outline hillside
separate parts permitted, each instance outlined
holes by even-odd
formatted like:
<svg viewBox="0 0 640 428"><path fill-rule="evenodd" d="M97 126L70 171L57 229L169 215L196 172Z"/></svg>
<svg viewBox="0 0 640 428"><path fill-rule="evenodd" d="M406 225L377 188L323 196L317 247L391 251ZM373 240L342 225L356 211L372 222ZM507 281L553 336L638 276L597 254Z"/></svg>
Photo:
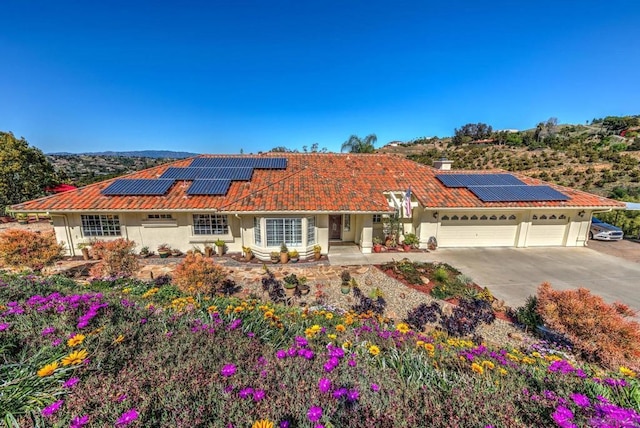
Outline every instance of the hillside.
<svg viewBox="0 0 640 428"><path fill-rule="evenodd" d="M604 196L633 201L640 196L640 139L637 128L628 129L621 135L603 126L601 122L595 122L590 125L555 125L548 128L511 132L494 132L487 138L455 144L455 138L423 138L404 143L388 144L377 151L384 153L395 153L431 166L434 160L444 157L452 160L454 169L487 169L498 168L516 172L558 184L577 188Z"/></svg>
<svg viewBox="0 0 640 428"><path fill-rule="evenodd" d="M192 157L197 155L197 153L162 150L143 150L141 151L113 151L95 152L75 153L65 152L49 153L48 156L97 156L120 157L131 157L138 158L136 157L153 158L160 158L167 159L165 158L178 159Z"/></svg>

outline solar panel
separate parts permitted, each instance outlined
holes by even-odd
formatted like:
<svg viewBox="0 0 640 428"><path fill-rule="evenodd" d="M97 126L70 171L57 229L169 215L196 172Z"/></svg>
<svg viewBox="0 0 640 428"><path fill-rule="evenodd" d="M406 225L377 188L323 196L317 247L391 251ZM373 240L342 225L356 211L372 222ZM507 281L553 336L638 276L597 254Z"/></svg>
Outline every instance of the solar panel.
<svg viewBox="0 0 640 428"><path fill-rule="evenodd" d="M101 191L102 194L110 196L113 195L164 195L173 184L175 180L171 179L117 179L107 187Z"/></svg>
<svg viewBox="0 0 640 428"><path fill-rule="evenodd" d="M247 168L270 169L286 169L287 163L287 158L269 158L247 157L238 158L230 157L206 157L193 159L190 165L192 167L219 168L217 167L227 168Z"/></svg>
<svg viewBox="0 0 640 428"><path fill-rule="evenodd" d="M187 195L225 195L230 185L231 180L218 180L204 179L202 180L195 180L191 185L187 191Z"/></svg>
<svg viewBox="0 0 640 428"><path fill-rule="evenodd" d="M499 173L501 174L441 174L436 176L446 187L453 188L475 186L500 185L505 186L518 185L522 185L526 184L511 174Z"/></svg>
<svg viewBox="0 0 640 428"><path fill-rule="evenodd" d="M518 186L469 186L468 189L484 202L523 202L546 201L562 201L570 199L566 195L548 186L534 186L520 185Z"/></svg>
<svg viewBox="0 0 640 428"><path fill-rule="evenodd" d="M223 168L219 167L215 168L195 167L187 167L183 168L169 167L159 178L169 178L179 180L212 179L226 179L242 181L247 181L251 179L253 172L253 168L248 168L244 167L238 168Z"/></svg>

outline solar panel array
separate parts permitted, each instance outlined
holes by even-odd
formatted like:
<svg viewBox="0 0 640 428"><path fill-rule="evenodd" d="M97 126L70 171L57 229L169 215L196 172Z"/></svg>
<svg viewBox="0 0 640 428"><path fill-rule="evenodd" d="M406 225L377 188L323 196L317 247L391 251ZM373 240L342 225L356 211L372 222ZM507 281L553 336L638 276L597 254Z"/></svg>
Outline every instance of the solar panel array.
<svg viewBox="0 0 640 428"><path fill-rule="evenodd" d="M173 184L175 180L159 179L117 179L100 192L105 195L164 195Z"/></svg>
<svg viewBox="0 0 640 428"><path fill-rule="evenodd" d="M214 179L204 179L202 180L195 180L191 185L187 191L187 195L225 195L230 187L231 180Z"/></svg>
<svg viewBox="0 0 640 428"><path fill-rule="evenodd" d="M225 195L229 188L232 181L251 181L254 169L287 169L287 158L253 157L205 157L203 158L195 158L188 167L170 167L157 179L117 179L100 193L109 196L164 195L177 180L184 180L193 181L187 191L187 195Z"/></svg>
<svg viewBox="0 0 640 428"><path fill-rule="evenodd" d="M530 186L510 174L503 174L441 174L436 176L446 187L453 188L467 188L475 195L484 202L524 202L547 201L567 201L569 197L547 185Z"/></svg>
<svg viewBox="0 0 640 428"><path fill-rule="evenodd" d="M530 202L535 201L564 201L570 199L565 195L548 186L536 186L518 185L516 186L469 186L468 189L484 202L509 202L526 201Z"/></svg>
<svg viewBox="0 0 640 428"><path fill-rule="evenodd" d="M447 174L435 175L446 187L453 188L462 188L472 186L499 185L525 185L525 183L512 175L502 173L504 174Z"/></svg>
<svg viewBox="0 0 640 428"><path fill-rule="evenodd" d="M182 168L174 167L170 167L159 177L180 180L213 179L228 179L236 181L248 181L251 179L253 172L253 168L243 167L236 168L224 167L216 167L212 168L202 167L188 167Z"/></svg>

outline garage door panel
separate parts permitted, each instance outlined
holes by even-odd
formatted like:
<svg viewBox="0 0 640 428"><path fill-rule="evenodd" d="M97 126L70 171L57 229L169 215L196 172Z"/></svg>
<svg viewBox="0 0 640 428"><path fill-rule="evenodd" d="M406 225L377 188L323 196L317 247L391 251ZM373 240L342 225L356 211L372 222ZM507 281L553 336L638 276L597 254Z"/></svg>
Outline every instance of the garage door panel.
<svg viewBox="0 0 640 428"><path fill-rule="evenodd" d="M515 241L518 228L518 224L504 225L466 224L464 225L441 225L438 232L438 245L442 247L484 247L515 246Z"/></svg>
<svg viewBox="0 0 640 428"><path fill-rule="evenodd" d="M530 227L527 235L526 246L561 246L565 244L564 242L567 228L567 223L565 222L561 224L532 224Z"/></svg>

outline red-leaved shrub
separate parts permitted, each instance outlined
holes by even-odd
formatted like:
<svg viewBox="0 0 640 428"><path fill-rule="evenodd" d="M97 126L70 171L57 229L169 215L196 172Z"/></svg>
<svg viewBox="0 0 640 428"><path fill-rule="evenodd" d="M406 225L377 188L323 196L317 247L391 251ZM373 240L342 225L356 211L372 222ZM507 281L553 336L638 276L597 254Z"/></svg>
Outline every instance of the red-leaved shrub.
<svg viewBox="0 0 640 428"><path fill-rule="evenodd" d="M215 293L221 285L227 274L223 268L219 265L215 264L213 260L198 253L188 253L182 263L178 265L173 274L173 283L182 291L190 295L204 294L211 295Z"/></svg>
<svg viewBox="0 0 640 428"><path fill-rule="evenodd" d="M640 323L627 319L635 313L627 306L621 303L607 304L601 297L592 295L588 289L582 288L575 290L557 291L552 289L550 284L545 282L539 286L537 297L538 299L537 310L548 327L565 335L574 345L574 349L580 352L586 360L600 363L615 370L620 364L636 370L640 369Z"/></svg>
<svg viewBox="0 0 640 428"><path fill-rule="evenodd" d="M101 277L130 276L139 268L138 260L132 249L136 246L135 242L122 238L109 241L96 241L92 243L92 252L101 260L91 268L90 275L94 277Z"/></svg>
<svg viewBox="0 0 640 428"><path fill-rule="evenodd" d="M56 241L54 232L35 232L26 230L14 229L10 229L0 234L0 263L13 267L28 267L36 270L40 270L45 266L51 264L62 257L64 253L64 245Z"/></svg>

